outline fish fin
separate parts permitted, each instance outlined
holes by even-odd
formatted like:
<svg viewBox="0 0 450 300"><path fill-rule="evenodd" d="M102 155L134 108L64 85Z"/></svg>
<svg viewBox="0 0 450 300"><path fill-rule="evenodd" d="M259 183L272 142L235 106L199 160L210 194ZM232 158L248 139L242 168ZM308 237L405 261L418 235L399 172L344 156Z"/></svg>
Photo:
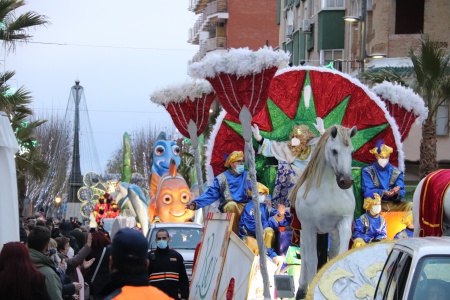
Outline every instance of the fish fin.
<svg viewBox="0 0 450 300"><path fill-rule="evenodd" d="M170 162L169 172L167 172L171 175L169 176L176 177L177 173L177 169L175 160L172 158Z"/></svg>
<svg viewBox="0 0 450 300"><path fill-rule="evenodd" d="M155 196L156 196L158 185L160 180L160 176L155 172L154 171L151 175L150 182L150 189L149 194L151 199Z"/></svg>
<svg viewBox="0 0 450 300"><path fill-rule="evenodd" d="M156 209L155 200L153 197L150 201L150 204L148 206L148 219L151 223L156 215Z"/></svg>

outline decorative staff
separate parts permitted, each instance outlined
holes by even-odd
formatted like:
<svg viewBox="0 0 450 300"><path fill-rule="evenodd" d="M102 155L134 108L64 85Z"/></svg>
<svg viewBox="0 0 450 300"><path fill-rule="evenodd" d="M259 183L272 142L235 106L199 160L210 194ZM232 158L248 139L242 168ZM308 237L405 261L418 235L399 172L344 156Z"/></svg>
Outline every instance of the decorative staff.
<svg viewBox="0 0 450 300"><path fill-rule="evenodd" d="M200 61L189 66L188 73L195 78L204 78L210 82L216 92L220 103L227 112L241 121L245 146L245 159L248 165L252 189L252 200L254 204L256 225L256 235L260 257L261 272L264 286L264 298L270 299L269 280L265 255L266 251L263 239L263 233L261 221L261 213L259 209L254 150L252 144L252 137L251 124L252 116L257 114L266 104L271 81L279 67L288 65L289 59L289 54L282 51L275 51L270 47L265 47L253 52L247 48L231 49L225 53L209 53Z"/></svg>
<svg viewBox="0 0 450 300"><path fill-rule="evenodd" d="M164 106L171 116L176 127L183 136L189 137L194 151L194 156L199 190L199 194L203 194L203 179L198 148L198 138L204 131L209 119L209 113L210 107L215 97L215 93L211 85L206 80L200 80L189 83L185 83L180 85L168 87L154 92L151 96L151 101Z"/></svg>

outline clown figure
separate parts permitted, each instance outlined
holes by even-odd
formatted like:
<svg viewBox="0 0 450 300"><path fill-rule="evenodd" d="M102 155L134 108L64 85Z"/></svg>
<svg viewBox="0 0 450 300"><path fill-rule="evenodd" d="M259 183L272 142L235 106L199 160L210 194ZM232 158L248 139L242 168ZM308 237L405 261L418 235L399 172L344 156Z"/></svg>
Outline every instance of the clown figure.
<svg viewBox="0 0 450 300"><path fill-rule="evenodd" d="M414 232L414 228L413 217L412 211L408 211L410 212L405 213L403 217L402 218L401 223L405 225L407 227L406 228L399 232L394 236L394 239L398 239L409 238L413 237Z"/></svg>
<svg viewBox="0 0 450 300"><path fill-rule="evenodd" d="M288 226L291 220L291 216L286 210L285 206L281 204L278 205L278 210L272 210L270 199L268 198L269 190L266 186L258 182L259 203L261 214L261 221L264 232L263 235L265 245L267 249L267 255L273 259L276 258L277 254L273 249L275 241L275 232L278 231L279 227L283 227ZM254 205L251 200L244 208L239 223L239 236L249 247L253 252L257 253L258 251L256 240L256 225L254 213ZM249 191L249 196L251 196L251 191Z"/></svg>
<svg viewBox="0 0 450 300"><path fill-rule="evenodd" d="M362 170L362 177L361 182L364 198L371 197L375 194L381 195L382 211L408 211L412 210L412 203L408 202L402 201L406 193L404 183L404 177L403 172L389 163L390 154L393 152L393 148L386 145L381 141L379 141L376 147L370 150L371 154L375 155L376 161Z"/></svg>
<svg viewBox="0 0 450 300"><path fill-rule="evenodd" d="M385 218L380 215L381 209L381 197L377 194L373 194L373 198L369 197L365 198L363 208L367 211L356 220L354 225L353 242L353 247L356 248L371 242L378 242L387 238L386 222Z"/></svg>

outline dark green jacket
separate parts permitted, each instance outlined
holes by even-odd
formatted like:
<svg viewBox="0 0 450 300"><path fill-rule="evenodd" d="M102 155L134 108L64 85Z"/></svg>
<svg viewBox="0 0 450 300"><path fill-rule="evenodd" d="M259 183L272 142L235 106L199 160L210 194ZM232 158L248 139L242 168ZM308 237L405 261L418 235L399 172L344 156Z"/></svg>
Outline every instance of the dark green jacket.
<svg viewBox="0 0 450 300"><path fill-rule="evenodd" d="M45 278L45 283L47 291L49 295L51 300L62 300L62 284L58 273L57 272L54 264L50 257L47 256L43 253L33 249L29 249L30 257L32 261L36 268L38 268L40 272L44 274Z"/></svg>

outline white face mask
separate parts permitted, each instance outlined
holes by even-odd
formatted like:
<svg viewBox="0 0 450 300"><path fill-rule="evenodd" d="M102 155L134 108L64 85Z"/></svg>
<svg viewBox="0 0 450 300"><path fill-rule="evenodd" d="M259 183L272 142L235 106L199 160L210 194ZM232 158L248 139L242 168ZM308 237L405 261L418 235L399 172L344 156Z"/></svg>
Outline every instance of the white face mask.
<svg viewBox="0 0 450 300"><path fill-rule="evenodd" d="M380 166L384 168L389 162L389 158L383 159L381 158L380 157L377 161Z"/></svg>
<svg viewBox="0 0 450 300"><path fill-rule="evenodd" d="M245 169L244 165L237 165L235 169L235 172L239 174L243 173Z"/></svg>
<svg viewBox="0 0 450 300"><path fill-rule="evenodd" d="M372 213L377 214L379 214L381 211L381 205L379 204L377 205L373 205L372 210L371 208Z"/></svg>
<svg viewBox="0 0 450 300"><path fill-rule="evenodd" d="M264 202L266 198L266 196L264 195L259 195L258 197L259 203L264 203Z"/></svg>
<svg viewBox="0 0 450 300"><path fill-rule="evenodd" d="M295 137L291 139L291 145L295 147L300 145L300 139L299 139Z"/></svg>

